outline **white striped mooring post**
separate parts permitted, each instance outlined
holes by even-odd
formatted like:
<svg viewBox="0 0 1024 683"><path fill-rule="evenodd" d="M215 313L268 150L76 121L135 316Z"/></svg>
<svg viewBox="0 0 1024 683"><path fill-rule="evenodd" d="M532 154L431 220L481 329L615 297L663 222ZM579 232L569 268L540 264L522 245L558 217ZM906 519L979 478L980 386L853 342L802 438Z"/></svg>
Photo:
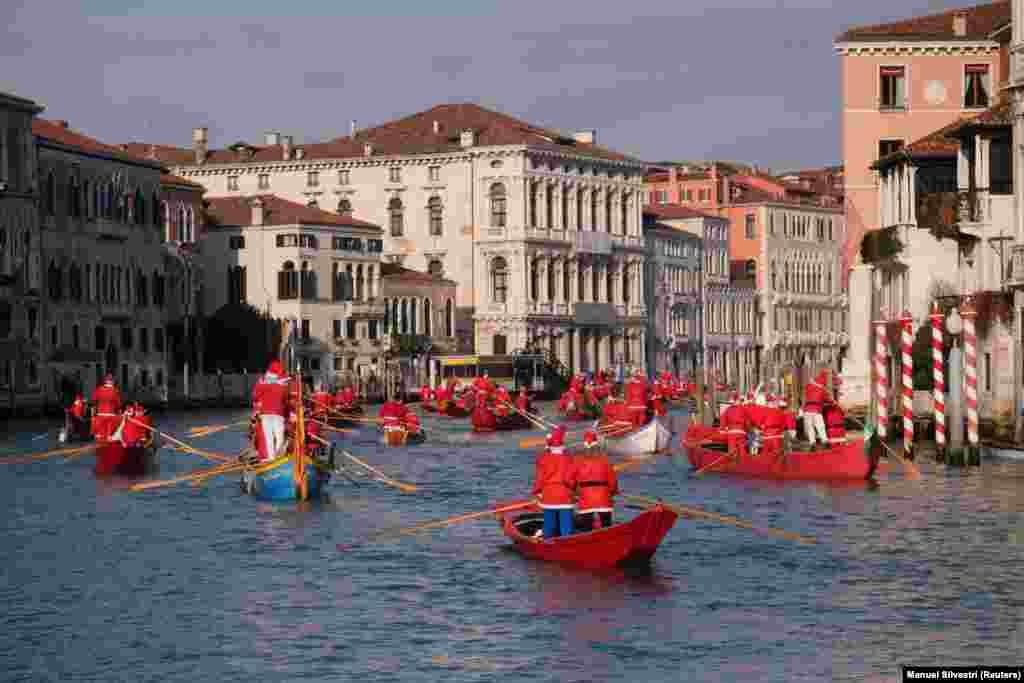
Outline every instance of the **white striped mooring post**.
<svg viewBox="0 0 1024 683"><path fill-rule="evenodd" d="M933 302L932 311L930 315L932 330L933 397L936 447L940 455L944 454L946 443L944 366L943 361L944 354L943 331L944 317L941 313L937 302Z"/></svg>
<svg viewBox="0 0 1024 683"><path fill-rule="evenodd" d="M875 356L876 378L876 397L878 406L877 431L880 438L884 441L887 436L888 412L888 390L887 363L888 355L886 325L887 312L883 309L880 316L880 320L875 321L876 329L876 352Z"/></svg>
<svg viewBox="0 0 1024 683"><path fill-rule="evenodd" d="M905 456L909 459L912 455L914 435L913 408L913 381L912 368L913 323L911 314L905 310L900 320L901 326L901 353L902 379L901 384L903 423L903 439Z"/></svg>
<svg viewBox="0 0 1024 683"><path fill-rule="evenodd" d="M969 452L971 456L966 463L969 464L975 457L979 439L978 424L977 379L977 343L975 322L977 315L977 310L971 297L967 297L961 306L960 313L963 320L963 333L965 353L965 370Z"/></svg>

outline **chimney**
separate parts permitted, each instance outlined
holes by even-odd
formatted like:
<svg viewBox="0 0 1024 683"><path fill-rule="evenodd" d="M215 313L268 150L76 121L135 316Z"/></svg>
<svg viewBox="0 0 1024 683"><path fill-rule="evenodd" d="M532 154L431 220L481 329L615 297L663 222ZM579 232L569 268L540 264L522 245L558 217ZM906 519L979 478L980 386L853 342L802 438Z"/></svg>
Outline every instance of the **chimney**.
<svg viewBox="0 0 1024 683"><path fill-rule="evenodd" d="M66 120L59 120L57 122L60 127L64 129L69 129L69 122Z"/></svg>
<svg viewBox="0 0 1024 683"><path fill-rule="evenodd" d="M368 142L364 144L364 156L369 157L373 155L374 151L373 144Z"/></svg>
<svg viewBox="0 0 1024 683"><path fill-rule="evenodd" d="M955 37L965 37L967 33L967 12L961 10L953 13L952 25L953 31Z"/></svg>
<svg viewBox="0 0 1024 683"><path fill-rule="evenodd" d="M251 225L256 226L260 226L264 225L264 203L259 197L255 197L251 203L252 214L251 221Z"/></svg>
<svg viewBox="0 0 1024 683"><path fill-rule="evenodd" d="M208 151L208 128L203 127L193 128L193 148L195 155L195 164L203 164L206 159Z"/></svg>
<svg viewBox="0 0 1024 683"><path fill-rule="evenodd" d="M357 131L357 122L354 118L350 122L350 137L354 139L356 135Z"/></svg>
<svg viewBox="0 0 1024 683"><path fill-rule="evenodd" d="M434 119L433 124L433 133L436 135L440 134L441 130L441 125L440 121Z"/></svg>
<svg viewBox="0 0 1024 683"><path fill-rule="evenodd" d="M476 136L474 131L470 129L462 130L460 137L460 146L463 148L468 148L474 146L476 143Z"/></svg>
<svg viewBox="0 0 1024 683"><path fill-rule="evenodd" d="M585 130L581 131L578 131L573 134L573 138L577 143L595 144L596 140L596 130Z"/></svg>
<svg viewBox="0 0 1024 683"><path fill-rule="evenodd" d="M292 155L292 150L293 136L289 135L285 136L281 136L282 160L290 160Z"/></svg>
<svg viewBox="0 0 1024 683"><path fill-rule="evenodd" d="M295 149L295 155L296 159L300 160L304 158L304 149L300 147Z"/></svg>
<svg viewBox="0 0 1024 683"><path fill-rule="evenodd" d="M268 146L276 146L280 144L280 140L281 136L279 132L271 131L266 133L265 134L265 144Z"/></svg>

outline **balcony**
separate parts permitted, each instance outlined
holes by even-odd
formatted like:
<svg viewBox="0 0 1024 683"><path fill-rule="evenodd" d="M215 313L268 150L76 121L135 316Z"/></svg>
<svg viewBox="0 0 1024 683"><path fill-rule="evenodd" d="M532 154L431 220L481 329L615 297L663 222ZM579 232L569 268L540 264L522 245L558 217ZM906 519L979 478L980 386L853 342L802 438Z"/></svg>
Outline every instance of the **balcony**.
<svg viewBox="0 0 1024 683"><path fill-rule="evenodd" d="M917 194L916 214L918 227L940 233L953 229L960 222L961 208L961 192L933 192Z"/></svg>
<svg viewBox="0 0 1024 683"><path fill-rule="evenodd" d="M612 239L609 233L582 231L574 233L574 244L575 250L579 253L585 253L603 255L610 255L612 248Z"/></svg>
<svg viewBox="0 0 1024 683"><path fill-rule="evenodd" d="M630 235L612 235L612 242L615 247L621 248L644 249L644 241L642 237Z"/></svg>
<svg viewBox="0 0 1024 683"><path fill-rule="evenodd" d="M1016 244L1011 247L1010 262L1010 271L1007 276L1007 285L1011 288L1024 288L1024 244Z"/></svg>
<svg viewBox="0 0 1024 683"><path fill-rule="evenodd" d="M350 318L377 319L382 319L384 315L384 308L382 303L370 302L351 301L342 303L344 316Z"/></svg>

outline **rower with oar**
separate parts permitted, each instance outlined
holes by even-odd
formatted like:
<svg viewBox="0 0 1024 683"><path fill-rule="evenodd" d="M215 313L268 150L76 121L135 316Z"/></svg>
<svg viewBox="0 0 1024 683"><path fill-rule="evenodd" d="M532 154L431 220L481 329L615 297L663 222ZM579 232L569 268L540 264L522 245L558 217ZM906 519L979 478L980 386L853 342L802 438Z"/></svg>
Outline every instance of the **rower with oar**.
<svg viewBox="0 0 1024 683"><path fill-rule="evenodd" d="M614 469L608 459L607 453L600 445L596 432L588 430L584 435L583 449L574 457L574 472L577 498L576 503L577 516L575 521L576 529L582 531L590 531L613 526L613 497L619 493L617 478Z"/></svg>
<svg viewBox="0 0 1024 683"><path fill-rule="evenodd" d="M270 364L267 371L253 389L253 404L255 412L259 415L259 420L265 447L262 459L269 460L277 456L285 447L285 436L286 420L289 413L288 404L288 394L289 378L284 374L281 362L275 359Z"/></svg>
<svg viewBox="0 0 1024 683"><path fill-rule="evenodd" d="M574 528L573 510L574 506L573 497L576 481L574 464L570 455L565 452L565 429L558 425L548 436L546 448L537 459L535 469L535 479L532 492L537 497L544 516L543 537L547 539L572 535Z"/></svg>

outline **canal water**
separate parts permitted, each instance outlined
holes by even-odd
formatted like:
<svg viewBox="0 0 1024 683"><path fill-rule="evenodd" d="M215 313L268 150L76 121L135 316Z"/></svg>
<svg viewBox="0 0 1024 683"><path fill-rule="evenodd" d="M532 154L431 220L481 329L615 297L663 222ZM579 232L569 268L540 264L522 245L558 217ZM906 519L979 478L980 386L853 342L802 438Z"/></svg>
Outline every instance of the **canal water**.
<svg viewBox="0 0 1024 683"><path fill-rule="evenodd" d="M900 665L1024 663L1024 465L989 463L968 473L922 462L923 481L906 481L895 464L880 475L877 486L780 485L709 476L693 478L683 456L664 457L620 476L623 491L682 503L815 537L817 545L804 545L712 522L679 519L645 575L591 574L525 560L512 552L492 517L417 536L359 545L375 532L478 510L523 496L530 487L534 454L515 447L525 433L470 436L466 422L426 417L429 443L408 449L381 449L371 431L340 437L353 453L420 490L408 495L374 482L333 480L330 501L303 505L263 504L242 495L236 477L217 480L202 488L183 486L129 494L121 482L96 482L89 458L4 466L0 473L0 679L19 681L284 681L307 680L426 681L704 681L899 680ZM158 425L180 436L193 426L237 420L241 413L205 412L159 416ZM24 429L6 434L0 455L56 445L26 424ZM203 465L190 456L163 449L161 479ZM238 452L243 433L232 430L196 441L208 449Z"/></svg>

